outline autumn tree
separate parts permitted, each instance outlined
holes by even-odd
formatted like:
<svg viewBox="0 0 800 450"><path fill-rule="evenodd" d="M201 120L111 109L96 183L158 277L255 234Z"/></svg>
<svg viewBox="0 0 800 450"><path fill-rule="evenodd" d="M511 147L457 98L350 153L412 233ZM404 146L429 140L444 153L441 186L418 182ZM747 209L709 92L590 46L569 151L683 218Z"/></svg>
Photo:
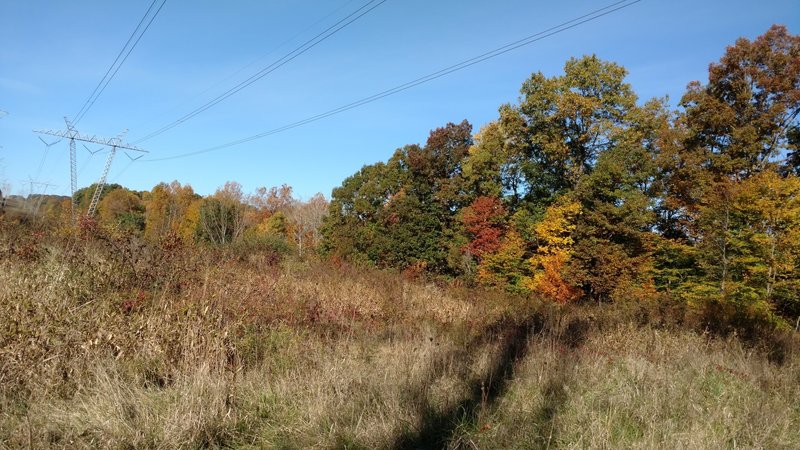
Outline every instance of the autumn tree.
<svg viewBox="0 0 800 450"><path fill-rule="evenodd" d="M614 145L615 130L624 126L629 111L635 106L636 97L629 84L625 83L626 70L617 64L603 61L595 56L586 56L581 58L572 58L564 66L564 75L548 78L541 73L534 73L522 86L519 106L505 108L500 117L504 122L523 120L526 127L530 161L525 169L529 189L538 197L551 197L566 189L574 188L582 176L591 172L600 154Z"/></svg>
<svg viewBox="0 0 800 450"><path fill-rule="evenodd" d="M316 248L320 240L320 229L324 219L328 212L328 202L322 194L318 193L305 202L299 201L294 201L289 210L289 217L292 222L294 230L294 239L298 249L299 256L303 256L304 252L307 248Z"/></svg>
<svg viewBox="0 0 800 450"><path fill-rule="evenodd" d="M773 166L774 160L790 143L790 131L797 128L800 109L800 36L790 35L785 27L776 25L753 41L742 38L728 48L719 62L710 64L708 85L692 82L680 103L685 110L687 124L691 133L687 143L688 150L702 153L708 170L718 177L728 177L740 180Z"/></svg>
<svg viewBox="0 0 800 450"><path fill-rule="evenodd" d="M101 222L107 224L131 231L140 232L144 230L145 220L145 208L139 196L135 193L123 188L113 190L105 196L98 206L97 212Z"/></svg>
<svg viewBox="0 0 800 450"><path fill-rule="evenodd" d="M94 183L86 187L77 190L74 194L74 202L76 211L86 213L90 205L93 196L99 184ZM124 188L120 185L115 183L106 184L101 191L99 201L101 201L108 195L115 190Z"/></svg>
<svg viewBox="0 0 800 450"><path fill-rule="evenodd" d="M474 199L481 196L503 198L512 212L519 206L524 197L529 195L529 184L525 175L532 176L530 154L530 145L526 125L523 118L512 108L507 105L500 109L501 119L493 121L480 130L463 164L463 172L462 181L467 199Z"/></svg>
<svg viewBox="0 0 800 450"><path fill-rule="evenodd" d="M269 214L273 214L279 211L284 211L291 207L295 200L293 196L293 190L291 186L284 184L279 187L275 186L269 188L263 187L259 187L254 194L248 197L248 203L255 208L264 211Z"/></svg>
<svg viewBox="0 0 800 450"><path fill-rule="evenodd" d="M200 207L200 216L198 226L198 231L200 238L209 242L220 245L231 243L238 239L243 233L246 227L244 197L240 184L235 182L226 182L224 186L216 191L214 195L204 199Z"/></svg>
<svg viewBox="0 0 800 450"><path fill-rule="evenodd" d="M499 249L502 237L505 233L507 219L507 211L503 204L497 197L482 196L477 198L469 205L461 210L461 221L469 236L469 240L464 250L479 259L486 254L494 253Z"/></svg>
<svg viewBox="0 0 800 450"><path fill-rule="evenodd" d="M571 195L582 204L582 213L576 223L574 252L570 263L571 281L582 287L587 296L596 300L609 300L639 297L642 287L652 284L653 255L656 239L653 230L657 222L656 212L658 204L657 196L659 192L657 158L664 144L662 134L669 126L671 115L663 100L650 100L643 105L631 108L625 117L625 126L617 128L612 133L613 144L599 155L592 172L581 179Z"/></svg>
<svg viewBox="0 0 800 450"><path fill-rule="evenodd" d="M800 312L796 299L800 288L800 277L797 273L800 254L800 181L793 175L782 177L774 171L764 171L741 182L718 183L714 192L708 195L698 217L698 229L702 238L698 244L698 262L703 275L687 285L689 299L704 295L718 300L731 303L738 308L766 311L777 308L795 318Z"/></svg>
<svg viewBox="0 0 800 450"><path fill-rule="evenodd" d="M410 145L396 152L392 160L398 167L403 185L386 205L389 251L393 265L406 266L420 262L434 272L447 272L450 268L448 262L449 249L454 237L452 231L457 222L456 213L464 204L462 181L463 164L472 142L472 127L466 120L458 124L450 123L431 132L424 146Z"/></svg>
<svg viewBox="0 0 800 450"><path fill-rule="evenodd" d="M530 268L526 260L527 248L526 241L512 228L503 237L497 250L490 254L486 254L479 265L477 277L478 282L485 285L498 287L516 293L528 293L530 285Z"/></svg>
<svg viewBox="0 0 800 450"><path fill-rule="evenodd" d="M697 81L690 83L680 103L684 110L676 124L675 138L681 141L681 145L665 149L660 158L660 165L664 174L665 210L673 219L665 229L675 237L692 238L692 223L696 221L701 205L707 202L704 196L727 189L728 180L739 181L764 170L782 170L785 174L794 171L797 145L798 114L800 109L800 37L789 35L785 27L773 26L763 35L752 41L742 38L729 48L719 62L710 64L708 84L702 84Z"/></svg>
<svg viewBox="0 0 800 450"><path fill-rule="evenodd" d="M187 240L193 239L199 216L199 196L195 194L191 186L183 185L176 181L169 184L160 183L154 187L146 198L145 205L146 210L145 227L145 237L152 241L156 241L166 234L173 233L182 237Z"/></svg>
<svg viewBox="0 0 800 450"><path fill-rule="evenodd" d="M747 283L755 289L759 296L789 317L800 317L800 178L793 175L782 177L772 171L766 171L745 181L734 203L735 207L746 220L742 238L745 244L742 252L747 264L743 276Z"/></svg>
<svg viewBox="0 0 800 450"><path fill-rule="evenodd" d="M435 272L449 271L448 257L453 235L452 230L457 221L456 214L464 202L461 178L464 159L472 144L471 125L465 121L459 124L450 123L431 132L425 146L409 145L397 150L388 162L366 166L333 191L329 217L326 222L323 249L328 253L367 261L383 266L404 267L421 263Z"/></svg>
<svg viewBox="0 0 800 450"><path fill-rule="evenodd" d="M626 73L624 68L592 55L566 62L563 75L548 78L540 73L533 74L523 85L519 105L502 106L497 125L487 129L492 133L477 144L497 149L506 161L486 164L487 156L475 151L469 157L470 176L475 162L480 162L492 179L509 180L502 183L506 201L515 209L515 232L525 243L522 252L532 276L525 283L526 288L559 302L571 301L582 296L581 291L591 298L609 299L623 278L637 283L641 278L628 276L633 255L642 253L637 242L650 222L650 189L654 176L653 160L652 135L645 136L646 116L656 114L648 109L636 107L636 95L624 80ZM569 245L558 246L551 242L558 235L543 232L554 223L567 228ZM571 198L570 208L552 203L565 195ZM520 253L519 245L506 248ZM505 167L505 176L499 171L495 167ZM493 264L497 269L510 264ZM576 211L587 211L578 216Z"/></svg>
<svg viewBox="0 0 800 450"><path fill-rule="evenodd" d="M341 186L333 189L328 215L324 221L322 247L325 253L339 257L378 264L384 260L385 241L387 233L386 227L389 216L386 211L386 206L399 192L402 184L401 173L397 164L378 163L365 166L357 172L344 180Z"/></svg>
<svg viewBox="0 0 800 450"><path fill-rule="evenodd" d="M575 285L573 280L567 280L565 270L572 256L575 242L573 235L575 231L577 218L581 212L582 204L572 199L564 197L548 207L542 220L535 224L533 231L535 238L535 253L528 261L531 267L532 277L526 280L526 285L532 292L556 303L567 303L577 300L582 296L582 292Z"/></svg>
<svg viewBox="0 0 800 450"><path fill-rule="evenodd" d="M328 252L391 267L423 266L434 272L472 277L480 283L563 303L583 298L602 301L645 298L657 291L692 304L711 298L738 311L760 311L765 318L778 311L785 315L797 314L798 277L797 272L797 177L800 169L800 39L778 25L754 40L739 39L709 71L708 84L692 82L681 100L679 110L670 110L667 99L638 102L621 66L592 56L569 59L562 75L548 77L536 72L523 84L519 103L501 106L497 119L484 126L472 140L468 124L451 124L433 131L425 146L411 145L397 150L389 161L367 166L335 189L324 229L324 246Z"/></svg>
<svg viewBox="0 0 800 450"><path fill-rule="evenodd" d="M279 212L286 214L291 208L295 201L293 194L293 190L291 186L285 184L279 187L275 186L269 188L263 187L259 187L255 193L246 198L246 202L251 208L247 211L251 216L248 221L254 223L258 227L264 228L260 224L264 223L273 215Z"/></svg>
<svg viewBox="0 0 800 450"><path fill-rule="evenodd" d="M278 211L257 224L255 229L261 236L279 237L285 239L287 239L290 233L290 228L289 221L286 214L282 211Z"/></svg>

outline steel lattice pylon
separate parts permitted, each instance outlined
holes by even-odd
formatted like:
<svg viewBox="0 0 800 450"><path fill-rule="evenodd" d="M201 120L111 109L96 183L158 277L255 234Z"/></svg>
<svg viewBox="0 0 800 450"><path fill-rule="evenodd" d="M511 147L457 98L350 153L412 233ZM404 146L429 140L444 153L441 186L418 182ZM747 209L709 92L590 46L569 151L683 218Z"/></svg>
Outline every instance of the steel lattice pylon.
<svg viewBox="0 0 800 450"><path fill-rule="evenodd" d="M103 189L114 157L116 153L117 147L116 145L113 145L108 157L102 174L99 180L95 191L91 200L87 215L92 216L99 202L100 197Z"/></svg>
<svg viewBox="0 0 800 450"><path fill-rule="evenodd" d="M86 142L103 145L111 147L111 151L107 160L103 171L91 200L87 214L88 216L92 216L95 211L104 187L114 157L118 149L122 149L146 153L146 151L129 144L122 144L122 137L125 132L114 138L104 138L93 135L92 136L82 135L77 131L72 123L65 117L66 130L33 130L37 133L64 138L69 140L70 152L70 181L72 201L72 213L74 219L76 214L75 193L77 190L77 172L76 141Z"/></svg>

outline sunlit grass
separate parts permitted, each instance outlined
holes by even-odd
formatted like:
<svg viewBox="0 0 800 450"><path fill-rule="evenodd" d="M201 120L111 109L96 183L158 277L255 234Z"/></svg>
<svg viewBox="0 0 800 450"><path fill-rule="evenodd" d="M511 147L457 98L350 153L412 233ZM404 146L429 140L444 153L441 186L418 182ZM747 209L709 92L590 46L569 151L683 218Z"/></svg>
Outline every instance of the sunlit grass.
<svg viewBox="0 0 800 450"><path fill-rule="evenodd" d="M706 335L665 319L652 305L557 308L489 291L449 286L444 282L413 281L393 273L313 261L284 260L188 247L164 249L119 238L82 240L39 239L22 254L12 249L10 235L3 235L0 250L0 440L8 448L187 448L210 447L263 448L645 448L796 447L800 441L800 367L793 347L787 346L778 362L756 343Z"/></svg>

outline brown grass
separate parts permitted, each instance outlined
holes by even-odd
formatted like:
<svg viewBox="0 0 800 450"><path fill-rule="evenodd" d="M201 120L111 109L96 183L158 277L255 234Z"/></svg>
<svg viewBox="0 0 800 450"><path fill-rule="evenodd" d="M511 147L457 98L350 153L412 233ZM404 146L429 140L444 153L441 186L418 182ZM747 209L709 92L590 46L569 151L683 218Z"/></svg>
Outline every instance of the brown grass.
<svg viewBox="0 0 800 450"><path fill-rule="evenodd" d="M60 238L0 226L0 447L19 448L354 448L741 447L791 448L800 445L800 371L792 337L783 347L781 362L755 344L697 333L680 325L679 313L665 311L664 304L621 307L555 308L493 292L412 280L390 273L312 261L278 260L272 255L255 252L245 255L217 249L198 250L172 241L152 244L110 234L78 240L74 235Z"/></svg>
<svg viewBox="0 0 800 450"><path fill-rule="evenodd" d="M527 357L522 361L507 393L483 420L483 427L469 429L459 439L481 448L558 448L796 448L800 440L800 362L795 356L781 366L769 361L767 355L744 345L737 339L715 339L687 330L668 330L628 324L590 334L580 346L571 348L552 336L538 336L531 341Z"/></svg>

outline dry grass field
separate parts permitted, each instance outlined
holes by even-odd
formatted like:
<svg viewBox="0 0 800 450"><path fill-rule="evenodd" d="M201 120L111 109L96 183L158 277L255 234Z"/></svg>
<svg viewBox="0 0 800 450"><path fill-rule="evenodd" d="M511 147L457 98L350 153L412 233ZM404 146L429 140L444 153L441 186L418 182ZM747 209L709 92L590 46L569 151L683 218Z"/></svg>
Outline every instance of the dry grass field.
<svg viewBox="0 0 800 450"><path fill-rule="evenodd" d="M167 238L157 245L114 234L51 236L3 225L0 241L0 447L7 448L779 448L800 447L800 355L794 335L769 340L713 335L692 324L689 312L677 305L593 305L557 307L500 293L336 263L282 258L264 249L206 249L202 251Z"/></svg>

